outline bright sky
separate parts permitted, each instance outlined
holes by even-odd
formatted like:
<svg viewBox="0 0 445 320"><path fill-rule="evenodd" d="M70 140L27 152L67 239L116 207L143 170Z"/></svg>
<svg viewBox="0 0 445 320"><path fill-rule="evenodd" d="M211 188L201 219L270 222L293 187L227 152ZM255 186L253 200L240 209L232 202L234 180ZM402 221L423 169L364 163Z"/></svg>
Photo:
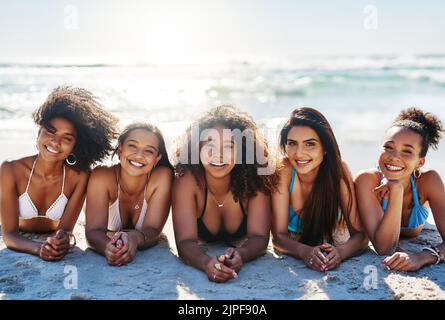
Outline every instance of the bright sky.
<svg viewBox="0 0 445 320"><path fill-rule="evenodd" d="M437 0L422 1L346 0L329 1L315 0L308 1L286 0L135 0L129 1L107 0L0 0L0 59L34 57L102 57L109 60L131 58L140 61L163 61L178 62L208 58L289 57L300 55L445 53L445 1ZM376 16L364 9L369 4L378 9ZM371 22L372 27L377 20L377 29L365 29L364 24Z"/></svg>

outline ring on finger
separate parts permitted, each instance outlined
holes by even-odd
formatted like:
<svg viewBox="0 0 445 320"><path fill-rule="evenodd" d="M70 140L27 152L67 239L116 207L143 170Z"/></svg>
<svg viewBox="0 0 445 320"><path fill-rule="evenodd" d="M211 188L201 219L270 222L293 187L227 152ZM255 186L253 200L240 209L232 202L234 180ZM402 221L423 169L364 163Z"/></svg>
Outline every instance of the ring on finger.
<svg viewBox="0 0 445 320"><path fill-rule="evenodd" d="M310 258L309 263L311 266L313 263L313 258Z"/></svg>
<svg viewBox="0 0 445 320"><path fill-rule="evenodd" d="M221 264L222 263L217 263L213 266L218 270L221 270L222 269Z"/></svg>

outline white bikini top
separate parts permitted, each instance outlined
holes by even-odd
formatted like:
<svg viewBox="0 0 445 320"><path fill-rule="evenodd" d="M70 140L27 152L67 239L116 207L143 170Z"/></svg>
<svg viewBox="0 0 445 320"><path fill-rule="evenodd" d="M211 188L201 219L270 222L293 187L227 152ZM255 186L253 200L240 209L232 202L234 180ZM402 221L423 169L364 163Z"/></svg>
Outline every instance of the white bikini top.
<svg viewBox="0 0 445 320"><path fill-rule="evenodd" d="M108 227L107 227L109 231L118 231L122 229L122 223L119 208L119 203L120 185L118 181L118 193L116 201L109 206L108 223ZM139 217L135 226L135 229L140 230L142 229L143 223L146 213L148 204L145 198L146 191L146 187L145 185L144 194L144 198L142 208L139 214Z"/></svg>
<svg viewBox="0 0 445 320"><path fill-rule="evenodd" d="M28 181L26 188L24 193L20 195L18 199L19 205L19 217L23 219L30 219L39 216L39 213L28 192L32 176L36 163L38 157L36 157L33 164ZM66 206L68 202L68 199L63 192L64 188L65 176L65 166L63 166L63 176L61 192L58 197L46 211L44 216L50 219L55 220L60 220L64 212Z"/></svg>

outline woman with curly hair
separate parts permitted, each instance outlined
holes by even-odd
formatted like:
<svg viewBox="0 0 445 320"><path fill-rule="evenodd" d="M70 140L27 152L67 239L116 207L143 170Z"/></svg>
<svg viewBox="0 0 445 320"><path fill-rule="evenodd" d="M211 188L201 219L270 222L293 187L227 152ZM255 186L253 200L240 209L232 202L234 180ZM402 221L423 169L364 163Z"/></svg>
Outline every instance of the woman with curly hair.
<svg viewBox="0 0 445 320"><path fill-rule="evenodd" d="M70 236L77 220L84 202L89 171L94 164L100 161L112 151L111 140L116 137L115 127L117 120L113 115L106 111L93 95L85 89L69 87L58 87L50 94L45 102L33 114L34 121L39 127L37 141L38 154L11 161L2 162L0 172L0 204L3 238L7 248L39 256L45 260L60 260L66 255L70 247ZM43 243L30 240L19 232L53 233Z"/></svg>
<svg viewBox="0 0 445 320"><path fill-rule="evenodd" d="M284 156L280 169L280 179L277 192L272 195L273 214L272 231L274 248L278 251L303 260L308 267L314 270L323 272L334 269L344 260L360 252L367 246L368 240L362 231L359 218L351 173L346 165L342 160L339 148L330 124L320 112L312 108L302 107L293 111L290 117L280 132L280 147Z"/></svg>
<svg viewBox="0 0 445 320"><path fill-rule="evenodd" d="M270 195L275 187L274 175L259 175L262 169L269 165L267 144L260 135L252 118L246 113L232 106L220 106L209 111L187 129L186 135L176 152L177 159L172 208L175 237L179 255L185 262L205 272L210 281L225 282L237 276L244 263L252 260L265 253L269 241L271 208ZM216 257L208 256L199 245L198 240L209 242L221 241L230 246L223 255ZM235 247L232 242L241 239L247 240L239 247ZM259 161L264 157L266 161Z"/></svg>
<svg viewBox="0 0 445 320"><path fill-rule="evenodd" d="M355 180L359 208L364 227L377 253L381 255L391 255L383 260L383 266L388 270L415 271L427 265L444 262L445 248L445 186L440 176L434 169L422 170L426 160L427 151L430 147L437 148L440 139L444 131L442 124L436 116L417 108L408 108L400 113L386 132L378 161L378 169L368 169L359 173ZM421 231L430 211L425 206L426 201L429 205L443 242L438 246L426 247L419 253L394 252L401 237L416 237Z"/></svg>
<svg viewBox="0 0 445 320"><path fill-rule="evenodd" d="M169 213L171 202L171 187L173 176L173 168L169 161L163 136L160 130L155 126L144 123L135 123L126 127L118 139L118 144L115 150L119 157L119 163L109 167L98 167L93 170L88 184L86 212L86 235L90 248L105 256L109 264L113 266L125 265L133 260L138 249L147 249L157 243Z"/></svg>

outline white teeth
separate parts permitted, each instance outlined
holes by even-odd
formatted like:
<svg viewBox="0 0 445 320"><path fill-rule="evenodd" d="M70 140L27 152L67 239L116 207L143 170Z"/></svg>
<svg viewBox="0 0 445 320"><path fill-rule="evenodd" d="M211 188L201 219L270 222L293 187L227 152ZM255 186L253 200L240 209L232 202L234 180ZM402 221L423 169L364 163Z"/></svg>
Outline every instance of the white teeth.
<svg viewBox="0 0 445 320"><path fill-rule="evenodd" d="M300 164L306 164L310 162L310 160L306 160L304 161L300 160L299 162L297 159L297 163Z"/></svg>
<svg viewBox="0 0 445 320"><path fill-rule="evenodd" d="M137 162L130 160L129 159L130 164L131 164L138 167L143 167L144 165L138 162Z"/></svg>
<svg viewBox="0 0 445 320"><path fill-rule="evenodd" d="M45 146L48 151L52 153L56 153L54 154L60 153L58 151L54 149L49 146Z"/></svg>
<svg viewBox="0 0 445 320"><path fill-rule="evenodd" d="M226 164L224 163L219 163L211 162L210 164L213 166L222 167Z"/></svg>
<svg viewBox="0 0 445 320"><path fill-rule="evenodd" d="M385 164L385 166L388 170L395 171L400 171L404 169L401 167L391 165L387 164Z"/></svg>

